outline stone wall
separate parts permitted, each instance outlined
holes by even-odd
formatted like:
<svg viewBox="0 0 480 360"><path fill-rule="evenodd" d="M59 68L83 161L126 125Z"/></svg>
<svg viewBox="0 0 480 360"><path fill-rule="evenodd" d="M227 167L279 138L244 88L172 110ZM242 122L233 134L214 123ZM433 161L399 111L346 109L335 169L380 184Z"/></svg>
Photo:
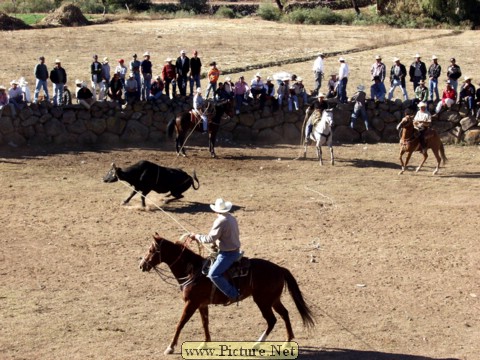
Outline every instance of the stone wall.
<svg viewBox="0 0 480 360"><path fill-rule="evenodd" d="M53 144L141 144L147 141L173 141L167 138L166 129L168 122L181 112L191 108L191 98L176 98L171 100L164 96L156 102L139 102L124 108L113 102L96 102L89 111L80 105L56 107L46 103L30 104L13 116L11 107L5 107L0 117L0 144L9 144L13 146ZM241 114L222 122L220 138L240 143L299 144L305 113L302 106L300 110L289 112L286 106L274 112L268 104L262 112L257 105L242 106ZM354 130L349 127L353 104L334 104L334 141L338 143L347 143L364 142L370 143L383 142L399 142L396 126L411 103L398 100L394 102L376 104L369 102L367 106L372 129L366 132L363 121L357 121ZM433 124L445 143L453 143L480 144L480 129L475 118L466 116L466 110L462 107L443 112L433 120Z"/></svg>

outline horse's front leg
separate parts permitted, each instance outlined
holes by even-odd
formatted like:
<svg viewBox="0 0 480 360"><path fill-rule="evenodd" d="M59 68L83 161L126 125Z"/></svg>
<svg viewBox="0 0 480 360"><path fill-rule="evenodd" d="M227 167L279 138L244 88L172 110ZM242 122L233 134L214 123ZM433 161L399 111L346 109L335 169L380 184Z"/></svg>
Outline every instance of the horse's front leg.
<svg viewBox="0 0 480 360"><path fill-rule="evenodd" d="M323 166L322 152L320 142L317 142L317 146L316 144L317 150L318 159L321 167L322 166Z"/></svg>
<svg viewBox="0 0 480 360"><path fill-rule="evenodd" d="M416 172L420 172L419 171L426 161L428 157L427 151L423 151L425 152L422 152L423 156L423 159L420 165L417 167Z"/></svg>
<svg viewBox="0 0 480 360"><path fill-rule="evenodd" d="M212 158L216 158L215 149L216 135L212 133L210 133L209 136L209 150Z"/></svg>
<svg viewBox="0 0 480 360"><path fill-rule="evenodd" d="M400 170L399 175L403 174L405 170L406 166L406 163L404 163L403 158L403 156L405 152L406 151L402 150L401 149L399 157L401 164L401 172Z"/></svg>
<svg viewBox="0 0 480 360"><path fill-rule="evenodd" d="M194 303L190 300L188 300L185 305L181 318L177 325L175 334L170 344L166 349L164 352L165 355L172 354L174 351L175 347L177 344L180 333L184 326L186 324L197 309L199 304L195 303Z"/></svg>
<svg viewBox="0 0 480 360"><path fill-rule="evenodd" d="M209 318L208 305L203 305L205 306L200 306L199 309L200 314L202 323L204 330L205 338L205 342L210 342L211 340L210 334L209 331Z"/></svg>

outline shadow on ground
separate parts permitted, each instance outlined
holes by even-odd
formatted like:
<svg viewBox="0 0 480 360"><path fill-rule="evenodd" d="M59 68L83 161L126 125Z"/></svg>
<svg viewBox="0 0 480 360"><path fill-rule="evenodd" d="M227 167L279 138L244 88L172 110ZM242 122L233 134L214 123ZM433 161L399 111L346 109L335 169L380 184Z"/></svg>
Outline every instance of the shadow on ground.
<svg viewBox="0 0 480 360"><path fill-rule="evenodd" d="M373 351L366 351L346 349L323 348L307 347L300 347L300 353L297 359L304 360L316 359L323 360L460 360L456 358L435 358L416 355L411 355L395 353L389 353Z"/></svg>

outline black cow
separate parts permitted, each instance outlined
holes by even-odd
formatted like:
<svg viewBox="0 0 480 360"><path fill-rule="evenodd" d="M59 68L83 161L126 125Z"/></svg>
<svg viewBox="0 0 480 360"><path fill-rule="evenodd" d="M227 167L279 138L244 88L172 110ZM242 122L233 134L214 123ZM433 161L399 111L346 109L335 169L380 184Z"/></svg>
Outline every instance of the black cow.
<svg viewBox="0 0 480 360"><path fill-rule="evenodd" d="M169 201L180 199L184 196L181 194L191 187L196 191L200 185L194 170L192 178L187 173L180 169L169 168L160 166L151 162L143 160L123 170L117 167L112 163L111 168L103 179L104 182L111 183L120 180L127 182L135 189L126 200L122 203L126 205L137 192L141 192L142 196L142 206L145 207L145 198L149 192L154 191L158 193L166 193L171 192L166 196L171 196L175 197ZM195 188L195 180L198 185Z"/></svg>

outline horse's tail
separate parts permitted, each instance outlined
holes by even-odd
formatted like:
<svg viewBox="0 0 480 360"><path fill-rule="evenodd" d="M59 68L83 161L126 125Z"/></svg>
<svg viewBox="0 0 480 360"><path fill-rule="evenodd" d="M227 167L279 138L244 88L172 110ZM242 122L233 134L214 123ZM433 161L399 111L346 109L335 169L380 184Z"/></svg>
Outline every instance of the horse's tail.
<svg viewBox="0 0 480 360"><path fill-rule="evenodd" d="M445 165L448 159L447 158L445 154L444 144L442 143L440 143L440 151L441 157L443 161L444 166Z"/></svg>
<svg viewBox="0 0 480 360"><path fill-rule="evenodd" d="M193 177L192 175L193 180L192 182L192 186L194 190L198 190L200 186L200 184L198 178L197 178L195 170L193 172ZM197 183L197 187L195 187L195 182Z"/></svg>
<svg viewBox="0 0 480 360"><path fill-rule="evenodd" d="M167 133L169 138L172 138L175 126L176 119L175 117L169 121L167 125Z"/></svg>
<svg viewBox="0 0 480 360"><path fill-rule="evenodd" d="M311 311L304 299L301 291L296 280L288 269L284 269L285 280L287 284L288 290L302 318L303 323L305 327L314 327L315 325L314 319Z"/></svg>

